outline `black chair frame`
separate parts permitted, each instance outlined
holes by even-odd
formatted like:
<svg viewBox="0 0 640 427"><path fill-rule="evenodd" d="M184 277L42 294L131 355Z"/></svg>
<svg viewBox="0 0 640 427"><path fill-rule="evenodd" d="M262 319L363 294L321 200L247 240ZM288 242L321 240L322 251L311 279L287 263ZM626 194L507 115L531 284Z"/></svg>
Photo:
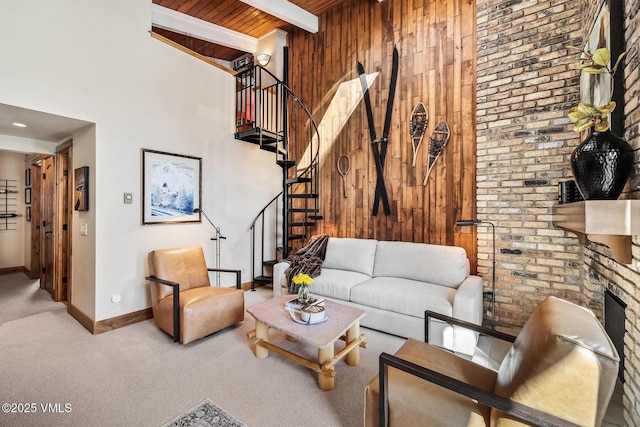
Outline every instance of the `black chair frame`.
<svg viewBox="0 0 640 427"><path fill-rule="evenodd" d="M388 367L394 368L435 384L442 387L475 400L482 404L495 408L520 421L534 426L555 427L578 427L575 424L539 410L506 398L440 373L386 353L382 353L379 357L379 396L380 426L387 427L389 420L388 393ZM451 325L461 326L489 336L510 342L514 342L517 337L498 331L427 310L425 314L425 339L428 343L428 326L429 318L434 318L445 322Z"/></svg>
<svg viewBox="0 0 640 427"><path fill-rule="evenodd" d="M180 325L180 290L179 283L163 279L158 278L154 276L148 276L144 279L164 285L173 287L173 342L180 342ZM236 289L241 289L241 270L208 268L208 272L213 272L234 273L236 276Z"/></svg>

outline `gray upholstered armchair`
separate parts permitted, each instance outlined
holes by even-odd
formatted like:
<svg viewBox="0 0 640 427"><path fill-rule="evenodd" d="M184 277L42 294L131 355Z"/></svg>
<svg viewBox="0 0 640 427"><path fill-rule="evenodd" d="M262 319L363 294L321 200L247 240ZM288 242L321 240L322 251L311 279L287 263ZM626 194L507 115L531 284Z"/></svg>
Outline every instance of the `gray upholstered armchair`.
<svg viewBox="0 0 640 427"><path fill-rule="evenodd" d="M185 344L213 333L244 320L244 294L241 289L240 270L215 269L207 268L202 248L198 246L157 250L148 254L149 276L145 278L151 282L150 288L154 321L158 327L173 336L174 342L181 342ZM236 274L236 288L212 287L209 280L209 270Z"/></svg>
<svg viewBox="0 0 640 427"><path fill-rule="evenodd" d="M619 358L614 346L601 325L591 311L558 298L548 297L534 311L517 337L512 337L513 345L496 372L426 343L410 339L392 356L384 353L380 357L380 374L370 382L365 391L365 426L511 426L532 425L555 426L600 426L602 422L615 386L619 362ZM428 314L461 326L467 323L433 313ZM474 325L465 325L491 336L495 331ZM498 333L501 338L510 338Z"/></svg>

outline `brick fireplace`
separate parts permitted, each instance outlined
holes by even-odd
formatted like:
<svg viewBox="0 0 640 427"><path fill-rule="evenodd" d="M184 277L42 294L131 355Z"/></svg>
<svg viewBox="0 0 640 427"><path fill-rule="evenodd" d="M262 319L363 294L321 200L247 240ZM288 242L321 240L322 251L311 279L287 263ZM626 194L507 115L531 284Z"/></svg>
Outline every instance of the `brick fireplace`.
<svg viewBox="0 0 640 427"><path fill-rule="evenodd" d="M607 333L613 342L616 349L620 357L619 379L624 383L624 343L626 314L625 313L627 305L618 297L608 289L606 289L604 300L604 326Z"/></svg>

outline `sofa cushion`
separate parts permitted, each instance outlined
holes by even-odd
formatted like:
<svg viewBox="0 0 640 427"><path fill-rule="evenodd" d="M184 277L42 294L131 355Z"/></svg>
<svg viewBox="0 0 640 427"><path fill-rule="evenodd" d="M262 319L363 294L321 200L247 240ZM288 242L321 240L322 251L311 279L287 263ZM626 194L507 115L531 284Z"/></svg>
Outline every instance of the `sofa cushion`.
<svg viewBox="0 0 640 427"><path fill-rule="evenodd" d="M370 280L370 276L357 272L333 269L323 267L319 276L315 278L313 283L310 287L311 294L329 297L349 301L350 290L353 286L368 280Z"/></svg>
<svg viewBox="0 0 640 427"><path fill-rule="evenodd" d="M338 238L330 237L327 244L327 248L323 267L357 272L372 276L377 241L372 239Z"/></svg>
<svg viewBox="0 0 640 427"><path fill-rule="evenodd" d="M460 247L425 244L421 243L379 241L375 253L375 264L373 273L374 277L382 276L403 278L445 286L457 288L470 273L469 262L464 249Z"/></svg>
<svg viewBox="0 0 640 427"><path fill-rule="evenodd" d="M376 277L351 287L350 302L407 315L423 318L425 310L430 310L443 314L451 316L452 314L455 289L442 286L395 277Z"/></svg>

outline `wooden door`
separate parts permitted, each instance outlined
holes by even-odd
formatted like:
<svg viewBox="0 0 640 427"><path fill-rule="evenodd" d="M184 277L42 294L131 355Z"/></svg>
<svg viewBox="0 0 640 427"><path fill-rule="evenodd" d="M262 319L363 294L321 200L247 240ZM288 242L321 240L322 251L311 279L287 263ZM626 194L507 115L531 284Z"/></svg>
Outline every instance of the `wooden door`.
<svg viewBox="0 0 640 427"><path fill-rule="evenodd" d="M41 212L42 216L41 231L41 252L42 262L41 287L47 290L55 300L54 272L55 250L55 157L47 157L41 161Z"/></svg>
<svg viewBox="0 0 640 427"><path fill-rule="evenodd" d="M73 191L71 163L72 149L71 142L67 142L56 154L57 198L57 224L56 229L57 233L56 242L57 253L55 254L56 264L55 272L56 270L55 280L57 292L55 297L56 301L61 301L68 305L70 301L71 279L71 240L70 235L72 214L73 210Z"/></svg>
<svg viewBox="0 0 640 427"><path fill-rule="evenodd" d="M41 225L42 221L40 208L41 204L41 169L38 163L30 166L31 172L32 194L32 203L31 207L32 211L31 230L31 250L30 279L36 279L40 278L42 270L41 239Z"/></svg>

